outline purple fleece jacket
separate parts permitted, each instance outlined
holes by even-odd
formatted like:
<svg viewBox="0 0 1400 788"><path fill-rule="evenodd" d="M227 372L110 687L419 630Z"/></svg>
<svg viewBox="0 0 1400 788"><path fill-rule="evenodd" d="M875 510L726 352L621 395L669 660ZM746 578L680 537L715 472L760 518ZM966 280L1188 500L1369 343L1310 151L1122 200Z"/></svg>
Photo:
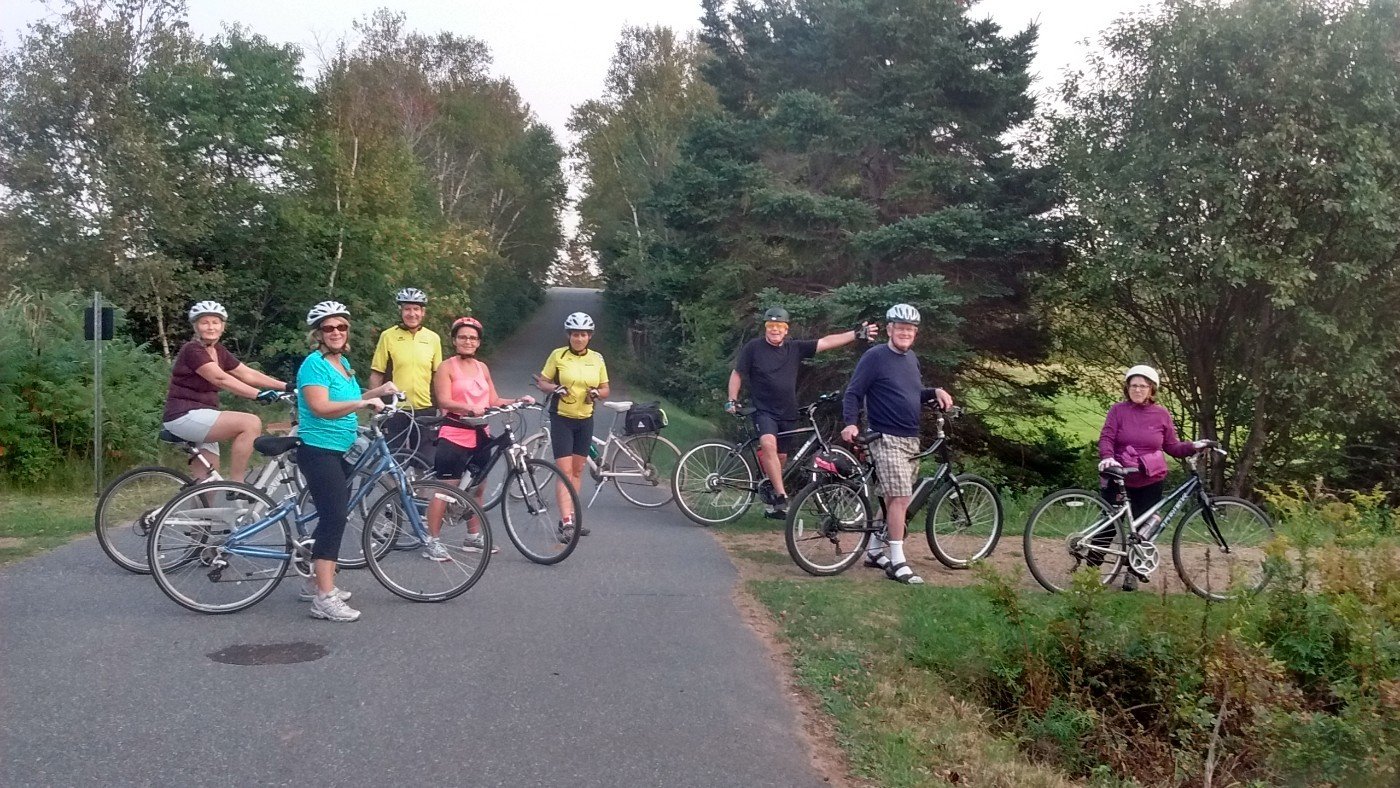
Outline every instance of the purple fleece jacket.
<svg viewBox="0 0 1400 788"><path fill-rule="evenodd" d="M1186 457L1194 452L1192 442L1181 441L1169 411L1159 404L1138 405L1128 401L1120 401L1112 406L1108 412L1099 440L1099 455L1101 459L1114 458L1125 467L1138 469L1143 472L1125 476L1125 486L1136 488L1156 483L1167 476L1168 468L1162 452L1175 457Z"/></svg>

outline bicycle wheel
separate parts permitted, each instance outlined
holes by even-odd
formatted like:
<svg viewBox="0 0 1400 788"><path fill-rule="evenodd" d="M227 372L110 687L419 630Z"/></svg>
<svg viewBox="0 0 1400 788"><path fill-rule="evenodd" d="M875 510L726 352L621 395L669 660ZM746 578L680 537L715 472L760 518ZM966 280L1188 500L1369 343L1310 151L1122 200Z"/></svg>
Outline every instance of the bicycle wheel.
<svg viewBox="0 0 1400 788"><path fill-rule="evenodd" d="M974 562L990 555L999 541L1003 523L1003 507L995 487L987 480L974 474L958 474L950 484L946 484L928 505L925 528L927 542L935 558L945 566L955 569L967 568Z"/></svg>
<svg viewBox="0 0 1400 788"><path fill-rule="evenodd" d="M513 469L507 483L509 492L505 495L501 506L502 520L509 539L524 556L535 563L550 565L565 560L578 545L577 527L582 524L582 513L577 492L556 465L544 460L527 458L523 469ZM571 503L576 528L573 538L566 539L561 532L561 489Z"/></svg>
<svg viewBox="0 0 1400 788"><path fill-rule="evenodd" d="M1026 526L1023 545L1025 559L1032 574L1041 585L1051 592L1065 591L1070 587L1074 572L1083 569L1097 573L1099 582L1107 584L1117 577L1125 561L1127 532L1119 519L1107 525L1110 509L1099 494L1081 489L1065 489L1053 493L1040 501L1032 512Z"/></svg>
<svg viewBox="0 0 1400 788"><path fill-rule="evenodd" d="M1251 502L1234 497L1220 496L1211 498L1209 511L1198 507L1180 521L1173 537L1172 552L1178 575L1193 593L1210 600L1221 600L1257 593L1271 579L1265 562L1267 546L1274 538L1273 526L1267 515ZM1216 529L1209 527L1212 520Z"/></svg>
<svg viewBox="0 0 1400 788"><path fill-rule="evenodd" d="M720 441L713 441L700 444L686 452L677 463L671 482L673 496L683 514L699 525L715 525L731 522L742 516L754 503L756 486L754 469L748 458L733 444Z"/></svg>
<svg viewBox="0 0 1400 788"><path fill-rule="evenodd" d="M803 488L789 504L785 527L785 540L789 554L797 565L810 574L824 576L839 574L860 558L871 536L868 529L872 516L871 503L855 485L837 481L818 481Z"/></svg>
<svg viewBox="0 0 1400 788"><path fill-rule="evenodd" d="M377 489L368 490L355 505L349 508L340 554L337 560L338 568L357 569L365 567L367 560L363 552L361 535L369 518L371 506L385 494L397 492L397 484L390 474L380 474L377 479L372 479L367 468L360 468L347 482L348 494L353 498L360 487L368 483L375 484ZM298 499L297 511L304 515L316 510L308 490L303 492ZM410 547L418 547L417 541Z"/></svg>
<svg viewBox="0 0 1400 788"><path fill-rule="evenodd" d="M612 480L623 497L631 503L646 508L657 508L671 502L673 495L671 483L681 452L672 442L658 434L641 434L622 439L612 453L610 471L622 476L613 476Z"/></svg>
<svg viewBox="0 0 1400 788"><path fill-rule="evenodd" d="M360 551L366 557L369 568L382 585L398 596L415 602L440 602L454 598L468 590L480 579L490 560L491 534L484 513L470 497L452 485L437 481L419 480L412 483L410 493L422 530L414 526L397 489L383 495L371 506L366 528L362 529ZM423 549L405 550L389 549L401 535L411 535L420 546L428 536L427 511L434 502L443 505L444 511L438 536L445 550L436 560ZM479 533L482 543L468 543L468 536Z"/></svg>
<svg viewBox="0 0 1400 788"><path fill-rule="evenodd" d="M265 598L278 585L290 564L293 545L287 517L267 524L254 534L241 536L230 546L229 537L239 530L259 522L275 505L258 489L238 482L212 482L191 486L175 496L159 515L148 544L148 560L158 587L173 601L195 612L218 614L240 611ZM247 555L244 550L261 551L277 555Z"/></svg>
<svg viewBox="0 0 1400 788"><path fill-rule="evenodd" d="M133 469L115 478L104 490L99 498L94 515L94 526L100 547L112 561L122 568L138 574L150 574L147 547L148 538L160 510L181 490L192 483L190 477L173 469L157 466L147 466Z"/></svg>

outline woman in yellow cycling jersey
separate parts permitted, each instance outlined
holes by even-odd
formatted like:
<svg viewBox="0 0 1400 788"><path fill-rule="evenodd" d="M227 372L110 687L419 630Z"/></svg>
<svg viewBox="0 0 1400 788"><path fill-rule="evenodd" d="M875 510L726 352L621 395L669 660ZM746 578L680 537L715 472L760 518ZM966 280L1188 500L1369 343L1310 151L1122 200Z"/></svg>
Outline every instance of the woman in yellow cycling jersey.
<svg viewBox="0 0 1400 788"><path fill-rule="evenodd" d="M568 345L554 350L549 355L536 381L541 391L552 392L561 387L567 391L554 400L550 415L553 454L557 464L576 491L581 492L581 481L592 438L594 402L610 395L609 381L605 362L601 354L588 347L595 327L593 319L584 312L574 312L566 318L564 326L568 336ZM562 487L559 491L561 514L559 526L560 540L568 543L575 535L575 518L570 497ZM579 527L576 535L588 535L588 529Z"/></svg>

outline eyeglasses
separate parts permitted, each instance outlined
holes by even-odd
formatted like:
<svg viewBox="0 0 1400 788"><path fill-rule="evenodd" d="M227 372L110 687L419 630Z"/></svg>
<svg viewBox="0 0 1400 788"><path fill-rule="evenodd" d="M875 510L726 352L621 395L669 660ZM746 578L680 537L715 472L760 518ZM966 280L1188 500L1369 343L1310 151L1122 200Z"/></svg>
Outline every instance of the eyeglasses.
<svg viewBox="0 0 1400 788"><path fill-rule="evenodd" d="M322 325L319 329L324 333L348 333L349 328L349 324L337 324L335 325Z"/></svg>
<svg viewBox="0 0 1400 788"><path fill-rule="evenodd" d="M765 329L787 329L789 323L777 321L765 321Z"/></svg>
<svg viewBox="0 0 1400 788"><path fill-rule="evenodd" d="M1148 384L1131 384L1127 387L1131 390L1151 390L1151 386Z"/></svg>
<svg viewBox="0 0 1400 788"><path fill-rule="evenodd" d="M458 341L466 341L475 343L479 343L481 341L480 338L472 335L459 335L454 338Z"/></svg>

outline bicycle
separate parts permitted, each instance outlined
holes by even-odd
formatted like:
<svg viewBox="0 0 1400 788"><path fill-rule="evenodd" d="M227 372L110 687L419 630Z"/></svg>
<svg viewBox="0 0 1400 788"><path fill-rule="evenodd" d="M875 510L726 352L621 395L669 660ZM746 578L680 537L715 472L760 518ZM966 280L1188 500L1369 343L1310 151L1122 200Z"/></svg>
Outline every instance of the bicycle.
<svg viewBox="0 0 1400 788"><path fill-rule="evenodd" d="M867 549L871 537L886 538L886 503L880 491L877 469L868 456L848 463L819 455L816 464L818 478L793 497L785 524L785 544L795 563L810 575L827 576L845 572ZM1003 522L1003 505L993 483L972 473L957 473L946 431L947 422L957 419L963 411L956 407L944 411L934 404L937 414L934 442L915 456L916 461L933 456L940 463L932 475L922 475L915 484L906 513L906 522L910 524L927 504L924 535L935 558L949 568L964 569L991 554L1000 540ZM880 433L866 432L856 437L856 446L865 447L883 437ZM879 499L880 517L875 518L869 490Z"/></svg>
<svg viewBox="0 0 1400 788"><path fill-rule="evenodd" d="M600 404L614 412L614 419L605 439L592 435L586 467L596 485L587 505L589 509L608 481L612 481L623 498L635 505L646 508L659 508L672 500L672 490L669 482L680 456L679 447L657 433L618 434L618 423L635 404L629 401L606 401ZM542 419L541 429L523 442L529 456L543 458L551 448L551 433L548 415ZM547 410L549 401L564 394L566 389L555 389L539 408Z"/></svg>
<svg viewBox="0 0 1400 788"><path fill-rule="evenodd" d="M150 574L146 544L151 529L162 508L178 493L198 482L185 472L163 466L141 466L127 471L113 479L99 496L94 515L94 528L100 547L112 561L122 568L137 574ZM301 490L301 484L292 461L276 456L260 469L252 470L244 480L272 495L280 495L285 490ZM203 467L206 481L218 481L223 479L198 449L200 444L189 442L162 428L159 438L162 442L180 447L192 465L197 463ZM270 436L260 436L254 443L255 451L266 456L264 439ZM282 394L278 401L295 405L295 395Z"/></svg>
<svg viewBox="0 0 1400 788"><path fill-rule="evenodd" d="M482 486L492 471L505 458L505 476L491 491L483 506L487 511L499 505L507 536L524 557L535 563L550 565L564 561L578 547L582 517L578 493L561 470L553 462L529 455L524 443L517 442L511 414L539 405L515 403L497 408L489 408L481 417L440 416L440 423L469 428L486 426L493 418L500 416L501 434L488 439L487 457L475 474L469 467L455 487L464 493ZM575 529L572 538L566 538L554 516L559 512L558 490L561 485L569 497L574 517Z"/></svg>
<svg viewBox="0 0 1400 788"><path fill-rule="evenodd" d="M275 503L266 493L244 483L221 481L202 484L179 493L160 513L148 542L148 561L157 584L165 595L188 610L211 614L231 613L250 607L270 595L290 568L305 579L311 577L311 524L316 518L316 512L297 512L296 495ZM360 534L365 561L378 581L393 593L411 601L441 602L462 594L479 580L490 560L490 529L481 529L486 548L475 552L464 547L471 519L486 523L483 511L462 492L439 481L411 480L394 459L381 430L382 421L399 411L391 406L370 420L371 445L367 452L368 480L352 493L352 509L377 486L381 476L391 477L395 486L369 506L367 521ZM416 552L391 549L403 534L420 547L429 539L424 516L431 497L447 503L439 537L447 548L449 561L427 561ZM279 456L294 449L298 438L274 438Z"/></svg>
<svg viewBox="0 0 1400 788"><path fill-rule="evenodd" d="M1055 593L1069 588L1075 572L1086 568L1099 573L1099 582L1106 585L1118 579L1125 570L1144 583L1161 564L1155 540L1179 514L1172 541L1172 554L1178 575L1189 590L1205 599L1218 601L1259 591L1268 583L1271 573L1264 553L1275 532L1267 515L1255 505L1237 497L1210 495L1198 473L1199 458L1208 452L1229 456L1212 440L1207 446L1185 460L1189 478L1145 512L1134 514L1121 486L1125 475L1135 471L1110 468L1101 473L1117 503L1111 506L1099 493L1073 488L1060 490L1042 499L1031 513L1024 534L1024 557L1033 576L1046 589Z"/></svg>
<svg viewBox="0 0 1400 788"><path fill-rule="evenodd" d="M671 481L673 495L682 513L698 525L714 525L732 522L745 514L754 503L754 499L772 486L759 470L757 454L759 439L749 418L758 409L750 406L735 410L734 414L749 437L739 445L721 440L706 441L690 449L681 457ZM779 441L805 435L805 442L790 456L781 470L785 485L790 489L815 478L810 472L812 458L819 452L836 452L855 464L855 457L844 449L831 445L817 424L816 412L821 406L839 401L841 391L822 393L815 401L802 408L801 413L809 425L777 433Z"/></svg>

